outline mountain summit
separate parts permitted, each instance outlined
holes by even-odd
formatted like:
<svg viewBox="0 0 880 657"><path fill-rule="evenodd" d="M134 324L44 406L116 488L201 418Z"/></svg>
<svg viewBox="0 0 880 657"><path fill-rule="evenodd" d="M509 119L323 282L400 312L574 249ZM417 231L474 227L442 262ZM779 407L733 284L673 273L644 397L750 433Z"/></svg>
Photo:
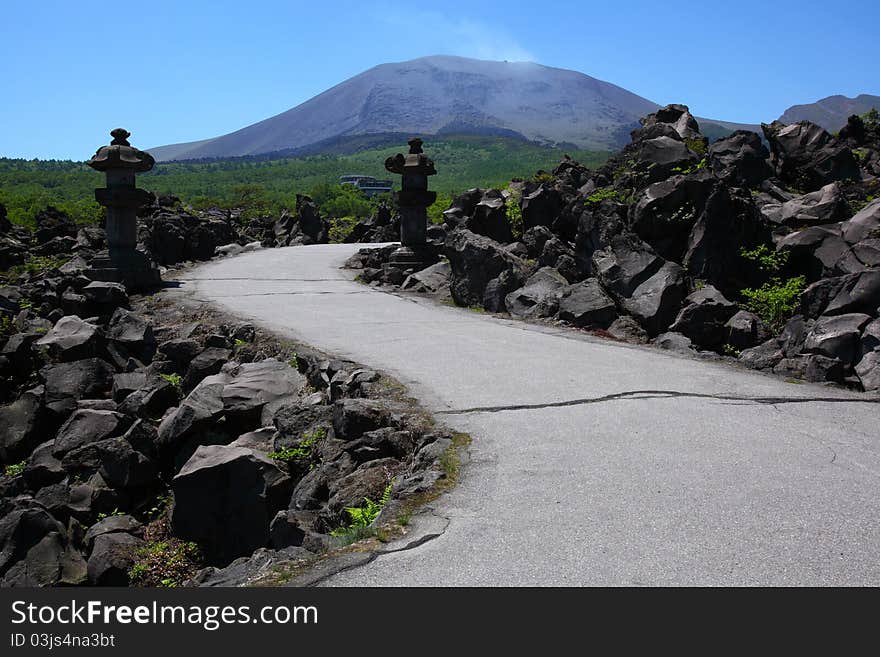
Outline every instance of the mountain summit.
<svg viewBox="0 0 880 657"><path fill-rule="evenodd" d="M295 150L342 137L394 133L430 135L446 133L502 134L550 144L571 144L583 148L602 150L618 147L629 141L629 131L638 126L638 118L658 109L658 105L622 88L575 71L553 68L533 63L484 61L452 56L431 56L404 62L379 65L341 83L290 110L237 131L212 139L150 149L158 160L243 156Z"/></svg>

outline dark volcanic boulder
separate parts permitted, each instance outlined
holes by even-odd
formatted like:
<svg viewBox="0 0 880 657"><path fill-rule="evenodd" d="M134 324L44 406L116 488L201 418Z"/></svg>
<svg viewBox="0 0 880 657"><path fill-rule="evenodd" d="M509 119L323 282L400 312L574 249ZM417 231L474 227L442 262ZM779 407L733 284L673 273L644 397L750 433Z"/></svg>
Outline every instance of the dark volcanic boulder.
<svg viewBox="0 0 880 657"><path fill-rule="evenodd" d="M62 459L62 467L71 474L85 476L98 472L107 483L114 488L123 490L143 487L156 482L157 472L156 464L145 455L135 449L123 436L92 442L69 452Z"/></svg>
<svg viewBox="0 0 880 657"><path fill-rule="evenodd" d="M277 471L276 466L269 460L258 456L253 450L240 447L214 445L199 447L173 480L174 502L171 519L174 535L197 542L204 548L208 562L223 566L238 557L249 555L256 549L267 544L269 537L270 511L267 495L267 482L263 471Z"/></svg>
<svg viewBox="0 0 880 657"><path fill-rule="evenodd" d="M674 320L687 293L684 271L679 265L664 260L658 256L645 244L633 236L622 235L613 239L610 248L594 253L593 266L604 289L615 298L620 307L635 318L652 335L657 335L669 327Z"/></svg>
<svg viewBox="0 0 880 657"><path fill-rule="evenodd" d="M506 295L523 284L528 266L523 260L505 251L499 243L484 236L477 235L466 229L459 229L448 234L444 250L451 267L450 289L454 300L460 306L483 306L488 287L494 281L492 292L503 300ZM500 280L503 274L507 274L506 280ZM510 289L502 289L507 285Z"/></svg>
<svg viewBox="0 0 880 657"><path fill-rule="evenodd" d="M210 347L205 349L190 361L183 382L184 389L190 389L200 382L203 378L219 373L224 364L227 363L231 355L231 351L227 349Z"/></svg>
<svg viewBox="0 0 880 657"><path fill-rule="evenodd" d="M87 302L101 310L128 306L128 297L125 286L119 283L102 281L94 281L82 288L82 293L85 297Z"/></svg>
<svg viewBox="0 0 880 657"><path fill-rule="evenodd" d="M712 191L688 238L686 251L682 264L691 276L712 284L723 293L732 296L738 294L741 289L758 285L762 275L756 263L744 259L741 254L743 248L750 249L769 240L769 232L765 221L748 193L740 194L736 191L719 184Z"/></svg>
<svg viewBox="0 0 880 657"><path fill-rule="evenodd" d="M137 551L146 544L143 540L127 533L119 532L113 532L99 535L94 540L93 547L87 563L87 571L90 584L96 586L127 586L129 582L129 572L134 563L137 556Z"/></svg>
<svg viewBox="0 0 880 657"><path fill-rule="evenodd" d="M758 134L750 131L738 130L728 136L718 140L710 145L708 160L711 171L719 178L727 184L732 186L755 187L774 173L767 162L769 152L762 142Z"/></svg>
<svg viewBox="0 0 880 657"><path fill-rule="evenodd" d="M389 409L384 403L374 400L353 398L337 401L334 406L332 419L334 431L337 438L345 440L351 440L359 437L363 434L387 426L391 423L391 415Z"/></svg>
<svg viewBox="0 0 880 657"><path fill-rule="evenodd" d="M161 444L166 446L178 444L182 439L201 429L206 427L222 416L224 409L222 394L224 388L231 378L225 374L218 374L204 378L189 394L179 407L168 413L162 420L158 429L158 439Z"/></svg>
<svg viewBox="0 0 880 657"><path fill-rule="evenodd" d="M113 342L124 347L131 352L150 360L156 348L156 342L151 325L136 313L122 308L117 308L112 315L107 328L107 338Z"/></svg>
<svg viewBox="0 0 880 657"><path fill-rule="evenodd" d="M863 387L867 391L880 391L880 350L876 350L866 353L855 366L855 372L859 377Z"/></svg>
<svg viewBox="0 0 880 657"><path fill-rule="evenodd" d="M653 182L665 179L677 170L685 170L695 165L700 161L700 157L686 146L684 142L667 136L660 136L639 142L637 152L638 164L646 169L649 181Z"/></svg>
<svg viewBox="0 0 880 657"><path fill-rule="evenodd" d="M631 211L631 229L653 248L659 255L669 260L680 261L688 247L688 237L697 219L702 213L714 185L712 178L705 172L687 176L678 175L649 186L642 191Z"/></svg>
<svg viewBox="0 0 880 657"><path fill-rule="evenodd" d="M84 583L86 578L86 564L79 552L72 547L65 528L43 508L32 502L24 501L15 505L0 520L0 587L37 587L63 585L78 585Z"/></svg>
<svg viewBox="0 0 880 657"><path fill-rule="evenodd" d="M568 286L568 281L555 270L549 267L543 267L530 277L529 277L524 286L507 295L505 303L508 312L515 317L548 317L554 315L558 306L557 293L564 287Z"/></svg>
<svg viewBox="0 0 880 657"><path fill-rule="evenodd" d="M239 366L233 377L222 389L221 396L225 413L232 415L251 416L263 416L263 425L270 422L276 411L283 405L296 397L306 384L306 378L295 369L284 363L271 359L260 362L243 364Z"/></svg>
<svg viewBox="0 0 880 657"><path fill-rule="evenodd" d="M596 278L590 278L562 290L558 298L559 312L558 318L579 327L592 328L606 328L617 319L617 312L614 302L604 291Z"/></svg>
<svg viewBox="0 0 880 657"><path fill-rule="evenodd" d="M669 331L680 333L688 337L692 342L701 347L709 349L717 349L724 343L726 336L725 325L737 310L737 306L725 298L720 292L709 284L685 298L685 304Z"/></svg>
<svg viewBox="0 0 880 657"><path fill-rule="evenodd" d="M326 221L321 217L316 205L308 195L296 194L295 214L291 215L284 211L274 227L276 246L285 246L297 244L313 244L326 243L328 239L329 227Z"/></svg>
<svg viewBox="0 0 880 657"><path fill-rule="evenodd" d="M77 407L77 399L102 399L111 390L114 371L110 365L101 359L91 358L48 366L41 371L45 384L45 407L58 417L65 418Z"/></svg>
<svg viewBox="0 0 880 657"><path fill-rule="evenodd" d="M837 183L831 183L815 191L796 197L781 204L777 213L768 214L766 209L762 211L774 221L793 228L834 223L847 217L849 213L846 201Z"/></svg>
<svg viewBox="0 0 880 657"><path fill-rule="evenodd" d="M70 315L61 318L45 336L36 342L37 346L48 348L51 357L66 362L82 359L97 355L98 350L103 340L101 329L96 325L86 322L74 315Z"/></svg>
<svg viewBox="0 0 880 657"><path fill-rule="evenodd" d="M523 219L523 230L527 231L537 226L552 227L561 212L563 205L562 197L558 191L552 187L542 183L532 190L524 189L520 200Z"/></svg>
<svg viewBox="0 0 880 657"><path fill-rule="evenodd" d="M42 422L42 390L38 389L24 392L16 401L0 407L0 463L9 464L17 462L28 455L43 439Z"/></svg>
<svg viewBox="0 0 880 657"><path fill-rule="evenodd" d="M113 411L80 409L72 414L58 432L53 449L53 455L57 458L61 458L70 451L105 439L123 433L130 423L126 417Z"/></svg>
<svg viewBox="0 0 880 657"><path fill-rule="evenodd" d="M441 291L448 286L451 273L451 268L448 262L442 261L437 263L410 275L405 279L402 285L402 289L420 293L432 294Z"/></svg>
<svg viewBox="0 0 880 657"><path fill-rule="evenodd" d="M733 315L725 324L725 342L735 349L739 351L751 348L768 340L770 336L770 332L759 317L753 313L741 310Z"/></svg>
<svg viewBox="0 0 880 657"><path fill-rule="evenodd" d="M858 165L850 149L833 138L822 128L808 121L803 121L788 125L775 121L770 125L762 124L763 133L770 145L772 162L780 179L806 191L814 191L831 182L854 179L858 179L860 175Z"/></svg>
<svg viewBox="0 0 880 657"><path fill-rule="evenodd" d="M466 221L465 226L474 233L482 235L501 243L508 243L513 241L513 237L506 213L506 202L500 191L494 189L486 190L479 202L475 205L472 216Z"/></svg>
<svg viewBox="0 0 880 657"><path fill-rule="evenodd" d="M853 364L860 355L860 341L862 330L871 320L870 316L858 313L852 313L829 317L820 317L815 323L807 336L803 347L805 352L818 354L838 359L845 364Z"/></svg>

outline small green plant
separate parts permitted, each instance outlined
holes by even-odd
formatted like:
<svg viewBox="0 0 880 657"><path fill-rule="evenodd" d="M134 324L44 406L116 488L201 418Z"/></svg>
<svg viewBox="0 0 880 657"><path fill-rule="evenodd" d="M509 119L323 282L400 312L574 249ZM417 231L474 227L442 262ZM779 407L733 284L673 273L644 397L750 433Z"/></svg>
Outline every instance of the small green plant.
<svg viewBox="0 0 880 657"><path fill-rule="evenodd" d="M193 575L201 566L203 559L199 546L193 542L184 542L174 538L164 540L152 541L135 552L135 561L129 571L129 578L131 586L172 588L179 586Z"/></svg>
<svg viewBox="0 0 880 657"><path fill-rule="evenodd" d="M345 542L354 542L373 535L370 527L381 511L389 502L393 485L393 481L386 486L378 502L366 497L364 499L365 505L358 507L345 507L351 521L349 525L332 531L331 536L345 539Z"/></svg>
<svg viewBox="0 0 880 657"><path fill-rule="evenodd" d="M148 517L154 519L159 517L166 512L173 499L170 493L169 494L157 496L156 501L152 507L147 512Z"/></svg>
<svg viewBox="0 0 880 657"><path fill-rule="evenodd" d="M551 173L545 171L541 171L532 178L533 182L540 184L543 183L552 184L556 182L556 177Z"/></svg>
<svg viewBox="0 0 880 657"><path fill-rule="evenodd" d="M12 316L3 314L5 315L0 315L0 336L5 336L10 335L15 332L14 329L14 322Z"/></svg>
<svg viewBox="0 0 880 657"><path fill-rule="evenodd" d="M741 352L730 344L727 343L722 346L722 353L727 356L734 358L738 358Z"/></svg>
<svg viewBox="0 0 880 657"><path fill-rule="evenodd" d="M689 149L698 155L704 157L707 153L707 149L706 142L701 139L685 139L684 142L688 149Z"/></svg>
<svg viewBox="0 0 880 657"><path fill-rule="evenodd" d="M267 455L269 458L289 464L293 464L299 462L307 462L311 460L313 449L317 442L326 438L327 430L323 427L319 427L312 431L304 433L299 443L295 446L284 448L280 450L272 452Z"/></svg>
<svg viewBox="0 0 880 657"><path fill-rule="evenodd" d="M287 362L290 367L294 369L298 369L299 367L298 355L294 352L290 358Z"/></svg>
<svg viewBox="0 0 880 657"><path fill-rule="evenodd" d="M23 471L27 462L23 460L19 463L6 465L4 468L4 474L9 477L14 477L20 475Z"/></svg>
<svg viewBox="0 0 880 657"><path fill-rule="evenodd" d="M775 277L758 288L747 288L740 291L745 300L744 307L755 313L765 322L777 330L781 329L783 324L793 313L803 292L807 282L803 275L784 280Z"/></svg>
<svg viewBox="0 0 880 657"><path fill-rule="evenodd" d="M234 339L234 345L236 349L240 348L247 345L248 343L247 341L239 338Z"/></svg>
<svg viewBox="0 0 880 657"><path fill-rule="evenodd" d="M699 162L695 164L688 167L682 167L680 166L672 168L672 172L677 174L686 175L690 174L703 169L707 165L707 160L704 156Z"/></svg>
<svg viewBox="0 0 880 657"><path fill-rule="evenodd" d="M120 516L125 515L125 512L115 507L110 513L100 513L96 516L99 521L107 518L113 516Z"/></svg>
<svg viewBox="0 0 880 657"><path fill-rule="evenodd" d="M520 203L521 193L518 189L510 188L510 195L507 199L505 206L506 217L511 228L514 239L518 240L522 237L523 231L523 217Z"/></svg>
<svg viewBox="0 0 880 657"><path fill-rule="evenodd" d="M590 205L599 205L605 200L610 200L621 201L621 194L611 186L607 187L599 188L586 198L586 203Z"/></svg>
<svg viewBox="0 0 880 657"><path fill-rule="evenodd" d="M770 273L777 273L788 263L789 253L785 251L777 251L766 244L762 244L752 250L741 248L740 255L746 259L758 263L760 269L765 272Z"/></svg>
<svg viewBox="0 0 880 657"><path fill-rule="evenodd" d="M162 378L176 388L180 389L182 382L182 378L180 374L174 373L169 374L160 374L161 379Z"/></svg>

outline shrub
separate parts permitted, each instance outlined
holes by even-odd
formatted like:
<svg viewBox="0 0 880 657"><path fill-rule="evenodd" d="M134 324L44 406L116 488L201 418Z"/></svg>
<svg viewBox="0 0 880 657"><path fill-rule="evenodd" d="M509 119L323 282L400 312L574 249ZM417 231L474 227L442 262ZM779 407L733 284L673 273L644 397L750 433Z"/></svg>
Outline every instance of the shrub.
<svg viewBox="0 0 880 657"><path fill-rule="evenodd" d="M330 243L344 243L359 221L358 217L352 216L345 216L341 217L328 219L330 226L328 236Z"/></svg>
<svg viewBox="0 0 880 657"><path fill-rule="evenodd" d="M759 316L763 321L777 330L781 329L782 325L793 313L806 284L805 276L798 276L784 280L774 277L757 289L749 288L743 289L741 293L745 300L744 306Z"/></svg>
<svg viewBox="0 0 880 657"><path fill-rule="evenodd" d="M152 541L136 552L136 559L129 572L130 586L147 587L177 587L196 573L202 565L203 557L199 546L193 542L185 542L175 538L169 538L165 540Z"/></svg>
<svg viewBox="0 0 880 657"><path fill-rule="evenodd" d="M740 250L740 255L746 259L758 263L760 269L765 272L770 273L775 273L780 271L788 262L789 252L777 251L766 244L762 244L750 251L744 248Z"/></svg>
<svg viewBox="0 0 880 657"><path fill-rule="evenodd" d="M598 189L586 198L586 202L591 205L599 205L605 200L614 200L618 201L621 200L621 196L619 192L612 187L604 187Z"/></svg>
<svg viewBox="0 0 880 657"><path fill-rule="evenodd" d="M4 467L4 474L9 477L14 477L20 475L23 471L26 465L26 461L22 461L15 464L9 464Z"/></svg>
<svg viewBox="0 0 880 657"><path fill-rule="evenodd" d="M509 188L510 195L506 202L505 207L506 217L511 228L514 239L518 240L522 237L523 231L523 217L520 205L521 192L517 189Z"/></svg>
<svg viewBox="0 0 880 657"><path fill-rule="evenodd" d="M692 151L703 158L707 154L707 150L706 143L701 139L685 139L684 141L686 146Z"/></svg>

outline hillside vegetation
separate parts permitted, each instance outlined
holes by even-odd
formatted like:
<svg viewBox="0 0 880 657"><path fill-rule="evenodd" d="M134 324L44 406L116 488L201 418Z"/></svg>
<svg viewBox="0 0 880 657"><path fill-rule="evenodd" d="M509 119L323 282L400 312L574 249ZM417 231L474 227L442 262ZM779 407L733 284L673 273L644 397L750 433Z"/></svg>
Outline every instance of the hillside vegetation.
<svg viewBox="0 0 880 657"><path fill-rule="evenodd" d="M138 178L138 186L158 194L174 194L195 207L249 207L271 211L294 207L297 193L314 194L320 206L320 198L327 197L326 186L336 184L340 175L356 173L385 178L384 159L407 148L403 142L397 146L367 149L348 155L319 155L273 160L260 160L244 158L206 162L158 163L153 171ZM451 195L475 186L504 186L511 178L528 176L537 170L552 168L564 153L561 149L545 147L527 141L497 137L458 136L426 143L425 150L435 161L438 172L430 184L447 201ZM0 160L0 202L8 208L10 221L27 226L37 211L53 204L79 222L91 222L101 217L101 208L94 202L93 189L103 185L103 177L81 162L4 159ZM573 150L568 153L589 167L600 166L607 158L609 153Z"/></svg>

